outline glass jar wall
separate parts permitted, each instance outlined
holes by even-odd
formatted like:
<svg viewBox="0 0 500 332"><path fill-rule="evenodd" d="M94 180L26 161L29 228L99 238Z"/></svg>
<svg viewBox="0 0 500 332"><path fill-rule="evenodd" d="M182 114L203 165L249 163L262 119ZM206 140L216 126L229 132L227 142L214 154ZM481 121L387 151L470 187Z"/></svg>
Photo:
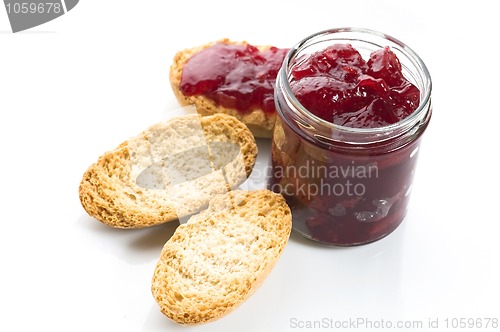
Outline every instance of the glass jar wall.
<svg viewBox="0 0 500 332"><path fill-rule="evenodd" d="M427 69L418 55L397 39L372 30L349 28L342 28L319 32L304 39L290 50L278 75L275 93L275 100L278 116L273 135L271 172L268 184L269 189L283 194L292 210L294 230L310 239L330 245L347 246L369 243L384 237L396 229L406 215L421 138L431 118L431 80ZM300 103L292 88L294 70L310 57L334 44L351 44L365 59L378 50L387 47L398 57L405 78L419 89L419 106L408 116L394 123L372 128L357 128L336 124L332 121L327 121L312 112Z"/></svg>

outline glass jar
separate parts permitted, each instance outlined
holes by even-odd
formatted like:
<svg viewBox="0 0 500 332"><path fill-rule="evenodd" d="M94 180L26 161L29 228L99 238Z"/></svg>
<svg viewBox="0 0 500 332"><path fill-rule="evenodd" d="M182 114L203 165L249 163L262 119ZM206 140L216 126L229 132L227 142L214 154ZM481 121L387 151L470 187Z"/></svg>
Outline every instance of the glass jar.
<svg viewBox="0 0 500 332"><path fill-rule="evenodd" d="M320 32L306 38L291 49L284 61L277 78L275 93L275 102L278 115L272 139L272 162L268 188L285 196L293 215L293 229L307 238L330 245L349 246L369 243L384 237L396 229L406 215L421 138L431 118L431 77L425 65L415 52L397 39L375 31L355 28L340 28ZM304 57L338 43L351 44L366 60L373 51L388 46L397 56L401 64L404 77L420 90L420 104L413 113L396 123L376 128L352 128L330 123L309 112L295 97L291 88L292 70Z"/></svg>

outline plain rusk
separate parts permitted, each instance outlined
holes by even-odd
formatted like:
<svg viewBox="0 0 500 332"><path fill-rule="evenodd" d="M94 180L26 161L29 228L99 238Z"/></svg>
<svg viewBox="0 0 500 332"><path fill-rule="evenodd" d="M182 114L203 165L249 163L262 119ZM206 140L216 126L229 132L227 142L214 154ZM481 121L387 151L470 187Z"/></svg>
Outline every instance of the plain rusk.
<svg viewBox="0 0 500 332"><path fill-rule="evenodd" d="M256 161L257 149L254 137L248 128L236 118L224 114L202 117L197 114L191 114L154 125L140 134L124 142L115 149L104 154L84 174L79 187L80 202L88 214L108 225L119 228L141 228L175 220L195 213L206 207L211 198L235 188L248 178Z"/></svg>
<svg viewBox="0 0 500 332"><path fill-rule="evenodd" d="M173 235L164 246L152 280L152 294L159 305L162 313L177 323L193 325L213 321L229 313L250 297L261 284L278 260L289 238L291 230L291 212L282 195L267 190L249 191L235 190L214 198L207 209L189 219L187 223L179 226Z"/></svg>

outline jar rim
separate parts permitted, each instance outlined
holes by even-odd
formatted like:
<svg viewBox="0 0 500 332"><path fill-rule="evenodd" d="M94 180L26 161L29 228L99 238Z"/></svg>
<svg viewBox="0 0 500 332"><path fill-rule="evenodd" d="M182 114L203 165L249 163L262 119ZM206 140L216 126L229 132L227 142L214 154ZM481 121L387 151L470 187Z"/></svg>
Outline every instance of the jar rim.
<svg viewBox="0 0 500 332"><path fill-rule="evenodd" d="M278 75L283 88L287 95L288 100L293 104L294 108L298 110L310 120L314 120L315 123L325 128L348 134L383 134L404 128L411 128L430 108L430 102L432 86L432 82L430 74L423 60L408 46L400 40L379 31L364 28L352 27L343 27L323 30L305 37L291 48L285 57L282 66ZM348 33L350 32L382 38L396 45L420 71L425 84L424 94L417 109L408 116L397 122L389 125L373 128L356 128L344 126L332 123L317 116L305 108L298 100L291 89L289 78L290 74L289 70L292 62L300 51L309 46L315 44L313 41L327 35L331 35L337 33Z"/></svg>

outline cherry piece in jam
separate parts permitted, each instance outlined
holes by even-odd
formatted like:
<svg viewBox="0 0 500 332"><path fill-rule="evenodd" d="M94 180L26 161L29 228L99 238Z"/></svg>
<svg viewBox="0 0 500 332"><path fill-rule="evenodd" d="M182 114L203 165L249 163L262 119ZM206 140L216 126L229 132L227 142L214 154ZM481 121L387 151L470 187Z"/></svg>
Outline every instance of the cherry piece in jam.
<svg viewBox="0 0 500 332"><path fill-rule="evenodd" d="M419 107L420 91L414 85L404 78L399 60L389 47L382 48L372 53L369 60L365 62L357 50L349 44L335 44L324 50L313 54L293 67L291 85L293 93L304 107L317 116L325 120L338 125L355 128L377 128L395 123L405 118Z"/></svg>
<svg viewBox="0 0 500 332"><path fill-rule="evenodd" d="M275 112L274 97L274 88L277 75L288 49L280 49L273 46L261 52L256 46L248 45L218 43L197 53L190 58L183 67L180 88L183 94L188 96L197 95L204 95L223 107L236 109L242 112L247 112L258 107L268 113Z"/></svg>

